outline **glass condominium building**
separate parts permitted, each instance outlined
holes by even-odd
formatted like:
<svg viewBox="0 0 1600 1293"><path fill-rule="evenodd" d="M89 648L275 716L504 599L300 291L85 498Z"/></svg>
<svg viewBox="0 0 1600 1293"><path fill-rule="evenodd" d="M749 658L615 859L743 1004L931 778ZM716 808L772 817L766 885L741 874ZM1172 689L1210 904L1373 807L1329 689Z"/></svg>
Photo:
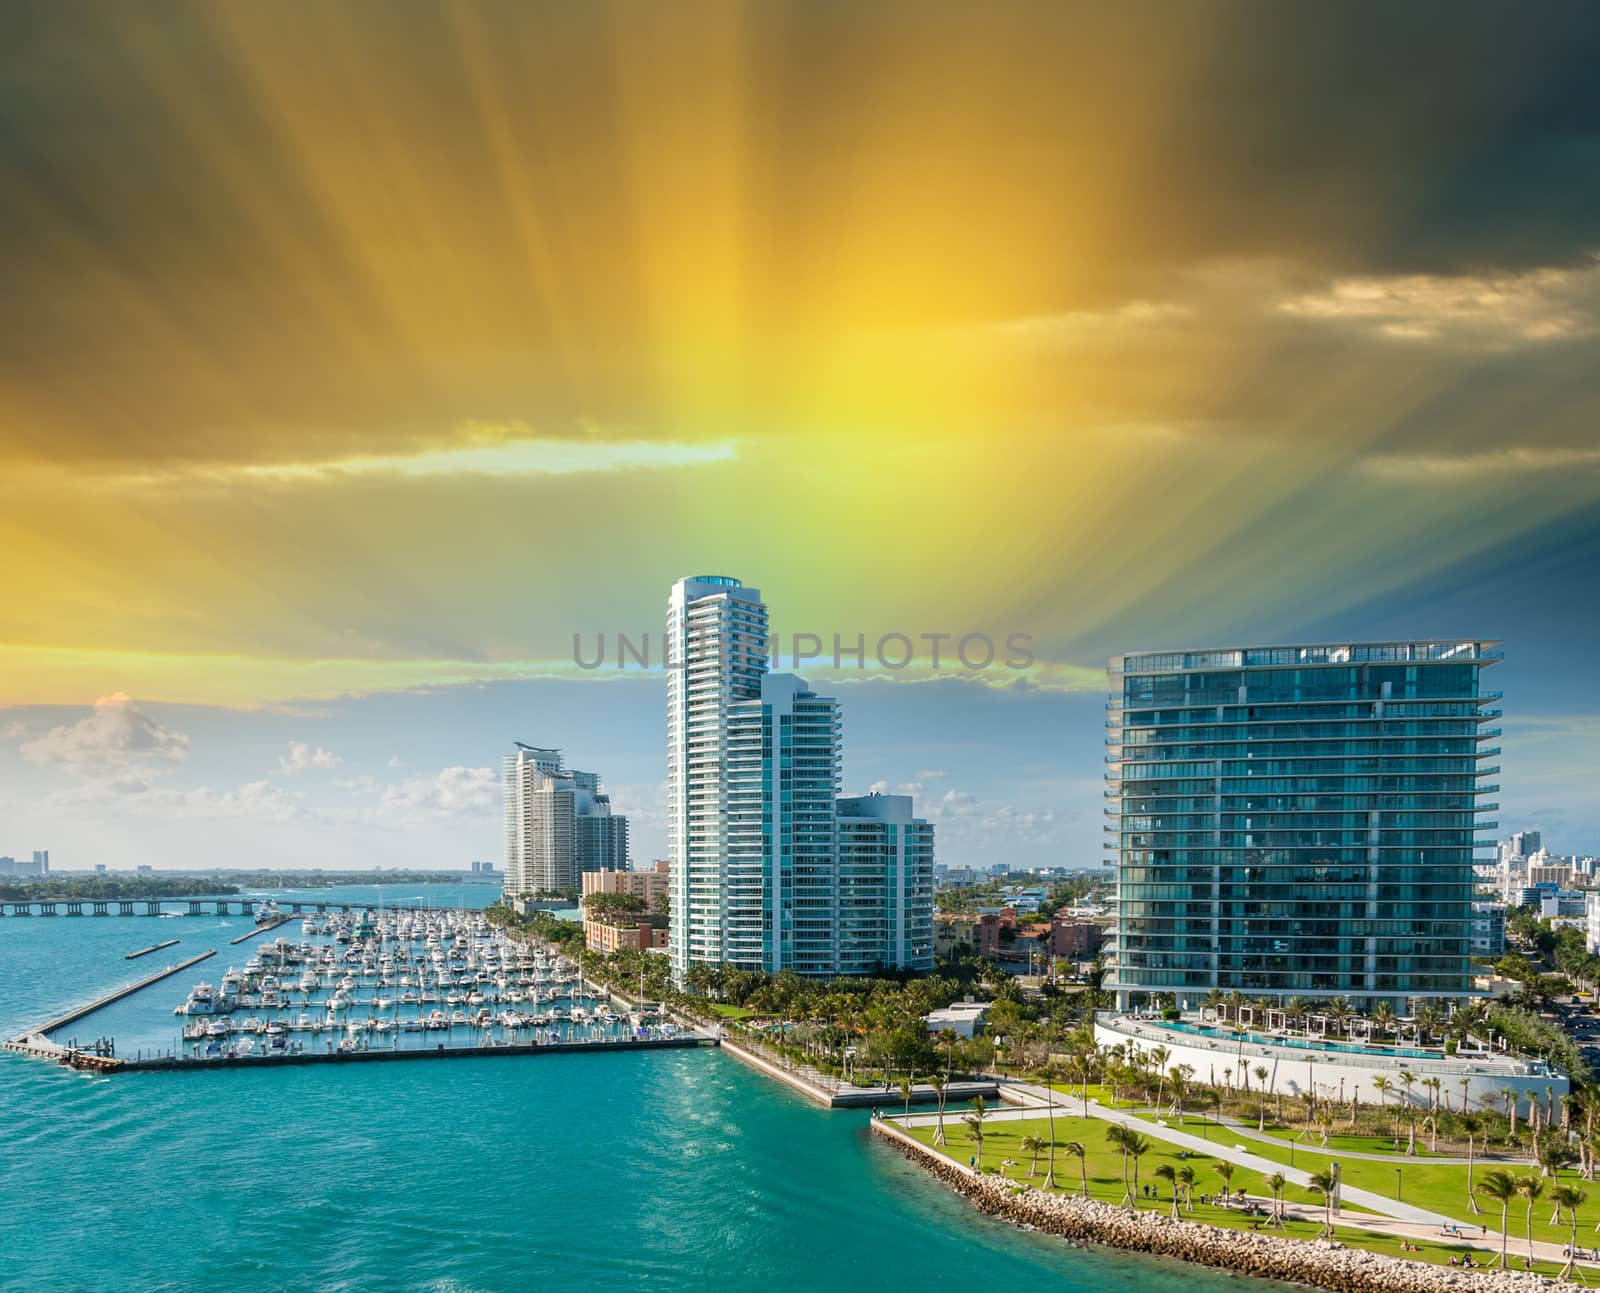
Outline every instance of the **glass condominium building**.
<svg viewBox="0 0 1600 1293"><path fill-rule="evenodd" d="M1126 655L1110 660L1108 814L1118 869L1117 921L1107 985L1121 1010L1151 1004L1156 996L1191 1010L1213 989L1267 999L1343 997L1364 1008L1384 1001L1404 1012L1412 1001L1471 996L1475 835L1498 824L1482 820L1494 765L1498 693L1481 689L1480 671L1502 657L1489 642L1412 642L1214 649Z"/></svg>

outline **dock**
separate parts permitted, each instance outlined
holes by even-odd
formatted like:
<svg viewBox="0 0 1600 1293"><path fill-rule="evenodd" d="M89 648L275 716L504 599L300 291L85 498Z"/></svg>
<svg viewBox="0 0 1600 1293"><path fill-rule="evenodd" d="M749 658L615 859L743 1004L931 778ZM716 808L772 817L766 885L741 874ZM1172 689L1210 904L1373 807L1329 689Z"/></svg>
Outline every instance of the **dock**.
<svg viewBox="0 0 1600 1293"><path fill-rule="evenodd" d="M142 957L149 954L178 944L181 940L174 938L127 953L125 959L130 960Z"/></svg>
<svg viewBox="0 0 1600 1293"><path fill-rule="evenodd" d="M735 1041L724 1035L721 1039L721 1050L786 1085L820 1105L830 1108L857 1108L901 1105L905 1098L897 1087L882 1085L864 1086L825 1077L819 1073L802 1071L774 1061L747 1044ZM945 1088L945 1099L953 1105L976 1097L997 1098L1001 1089L997 1081L985 1079L974 1081L952 1081ZM911 1092L910 1104L924 1104L937 1101L937 1093L928 1084L916 1084Z"/></svg>
<svg viewBox="0 0 1600 1293"><path fill-rule="evenodd" d="M116 1072L180 1072L334 1063L377 1062L383 1061L474 1058L717 1047L717 1039L703 1034L644 1040L626 1039L599 1041L532 1043L498 1043L490 1046L440 1044L435 1047L405 1047L344 1051L305 1051L298 1053L268 1054L255 1053L243 1056L191 1057L164 1055L150 1059L137 1058L114 1061Z"/></svg>
<svg viewBox="0 0 1600 1293"><path fill-rule="evenodd" d="M266 923L257 925L247 932L230 940L230 945L235 945L245 942L262 934L278 928L287 923L291 918L287 916L282 916L277 919Z"/></svg>
<svg viewBox="0 0 1600 1293"><path fill-rule="evenodd" d="M122 1067L121 1061L75 1051L50 1040L49 1034L154 984L204 961L215 955L215 949L211 949L105 995L0 1043L0 1049L34 1057L54 1060L77 1067L113 1071Z"/></svg>

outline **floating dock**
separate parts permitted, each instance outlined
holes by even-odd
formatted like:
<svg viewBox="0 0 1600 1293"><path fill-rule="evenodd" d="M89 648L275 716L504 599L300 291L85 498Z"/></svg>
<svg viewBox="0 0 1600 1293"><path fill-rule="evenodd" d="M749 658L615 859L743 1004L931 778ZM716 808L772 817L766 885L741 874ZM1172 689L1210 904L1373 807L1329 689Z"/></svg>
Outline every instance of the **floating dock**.
<svg viewBox="0 0 1600 1293"><path fill-rule="evenodd" d="M125 959L130 960L142 957L149 954L178 944L182 940L176 939L171 939L136 950L126 954Z"/></svg>

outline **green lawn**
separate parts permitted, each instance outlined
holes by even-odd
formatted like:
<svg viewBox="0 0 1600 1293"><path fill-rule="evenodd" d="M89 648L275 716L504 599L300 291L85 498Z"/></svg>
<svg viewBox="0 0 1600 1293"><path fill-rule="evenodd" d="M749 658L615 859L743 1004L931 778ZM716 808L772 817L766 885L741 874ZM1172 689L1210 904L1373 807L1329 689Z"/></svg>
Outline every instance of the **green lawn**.
<svg viewBox="0 0 1600 1293"><path fill-rule="evenodd" d="M1082 1192L1082 1171L1087 1170L1090 1197L1115 1205L1123 1203L1122 1155L1106 1141L1106 1122L1058 1114L1055 1119L1057 1190L1074 1195ZM1139 1183L1158 1186L1162 1199L1154 1202L1135 1190L1136 1208L1171 1214L1171 1190L1153 1174L1161 1163L1194 1168L1194 1208L1180 1212L1184 1219L1237 1229L1255 1229L1256 1219L1199 1198L1215 1196L1223 1181L1211 1165L1218 1160L1197 1152L1188 1154L1151 1136L1151 1148L1139 1161ZM1047 1156L1041 1153L1034 1175L1029 1175L1031 1156L1020 1149L1021 1138L1034 1134L1047 1143L1051 1134L1047 1118L984 1122L981 1164L984 1171L1002 1170L1010 1179L1042 1188ZM1447 1264L1451 1256L1472 1251L1476 1260L1484 1258L1483 1251L1435 1240L1418 1240L1419 1253L1401 1252L1399 1238L1338 1224L1337 1238L1350 1246L1407 1259ZM1286 1218L1282 1235L1303 1240L1314 1240L1321 1231L1321 1200L1306 1189L1289 1186L1283 1199L1305 1211L1305 1220ZM940 1151L955 1162L967 1164L977 1155L976 1143L960 1120L960 1109L946 1115L946 1144ZM1254 1197L1271 1200L1261 1174L1235 1167L1229 1188L1244 1188ZM1070 1141L1082 1142L1088 1152L1083 1165L1060 1151L1060 1146ZM906 1128L915 1139L933 1147L934 1126ZM1513 1225L1510 1252L1514 1268L1521 1269L1516 1238L1521 1225ZM1560 1265L1541 1262L1536 1269L1554 1275ZM1348 1219L1356 1210L1347 1205L1343 1214ZM1263 1222L1261 1228L1269 1233L1276 1229ZM1015 1165L1001 1168L1007 1158ZM1580 1245L1586 1240L1580 1228ZM1558 1242L1566 1243L1564 1230Z"/></svg>
<svg viewBox="0 0 1600 1293"><path fill-rule="evenodd" d="M1106 1108L1131 1109L1145 1106L1148 1102L1131 1100L1125 1097L1113 1101L1110 1085L1090 1083L1088 1089L1089 1099ZM1082 1085L1062 1082L1048 1084L1062 1097L1064 1104L1082 1109ZM1046 1085L1039 1081L1036 1085Z"/></svg>
<svg viewBox="0 0 1600 1293"><path fill-rule="evenodd" d="M1318 1132L1309 1141L1288 1145L1294 1134L1292 1129L1280 1145L1234 1135L1232 1141L1268 1160L1310 1171L1322 1170L1330 1161L1339 1160L1344 1183L1393 1199L1398 1188L1401 1200L1453 1218L1468 1226L1487 1224L1498 1230L1501 1212L1498 1203L1478 1197L1482 1213L1474 1218L1467 1203L1467 1166L1464 1158L1460 1163L1418 1163L1400 1155L1385 1163L1342 1156L1331 1150L1339 1138L1330 1136L1330 1150L1317 1149ZM1579 1186L1589 1197L1579 1211L1579 1244L1593 1247L1596 1223L1600 1221L1600 1182L1583 1182L1571 1168L1562 1171L1561 1181ZM1533 1232L1535 1239L1566 1245L1570 1235L1570 1224L1550 1225L1554 1209L1548 1197L1553 1182L1546 1180L1545 1195L1533 1207ZM1514 1176L1537 1175L1537 1167L1509 1164L1503 1165L1474 1160L1473 1181L1481 1180L1485 1172L1502 1165ZM1514 1244L1523 1233L1526 1205L1519 1197L1509 1208L1507 1220ZM1185 1127L1192 1132L1197 1130L1194 1115L1185 1115ZM1219 1130L1212 1124L1209 1130L1214 1137ZM1221 1129L1224 1137L1232 1134L1228 1128ZM1419 1143L1419 1155L1426 1147Z"/></svg>
<svg viewBox="0 0 1600 1293"><path fill-rule="evenodd" d="M721 1018L737 1021L741 1021L755 1016L757 1012L751 1008L727 1004L711 1003L704 1003L709 1006L710 1010Z"/></svg>

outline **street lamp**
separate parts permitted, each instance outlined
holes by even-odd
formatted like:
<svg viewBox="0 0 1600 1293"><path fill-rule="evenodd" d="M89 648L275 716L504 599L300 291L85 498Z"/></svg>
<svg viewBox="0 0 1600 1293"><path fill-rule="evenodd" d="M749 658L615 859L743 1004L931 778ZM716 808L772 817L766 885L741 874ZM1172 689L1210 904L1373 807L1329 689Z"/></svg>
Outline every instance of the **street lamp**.
<svg viewBox="0 0 1600 1293"><path fill-rule="evenodd" d="M1402 1180L1402 1169L1398 1167L1395 1169L1397 1178L1396 1189L1396 1201L1401 1200Z"/></svg>

